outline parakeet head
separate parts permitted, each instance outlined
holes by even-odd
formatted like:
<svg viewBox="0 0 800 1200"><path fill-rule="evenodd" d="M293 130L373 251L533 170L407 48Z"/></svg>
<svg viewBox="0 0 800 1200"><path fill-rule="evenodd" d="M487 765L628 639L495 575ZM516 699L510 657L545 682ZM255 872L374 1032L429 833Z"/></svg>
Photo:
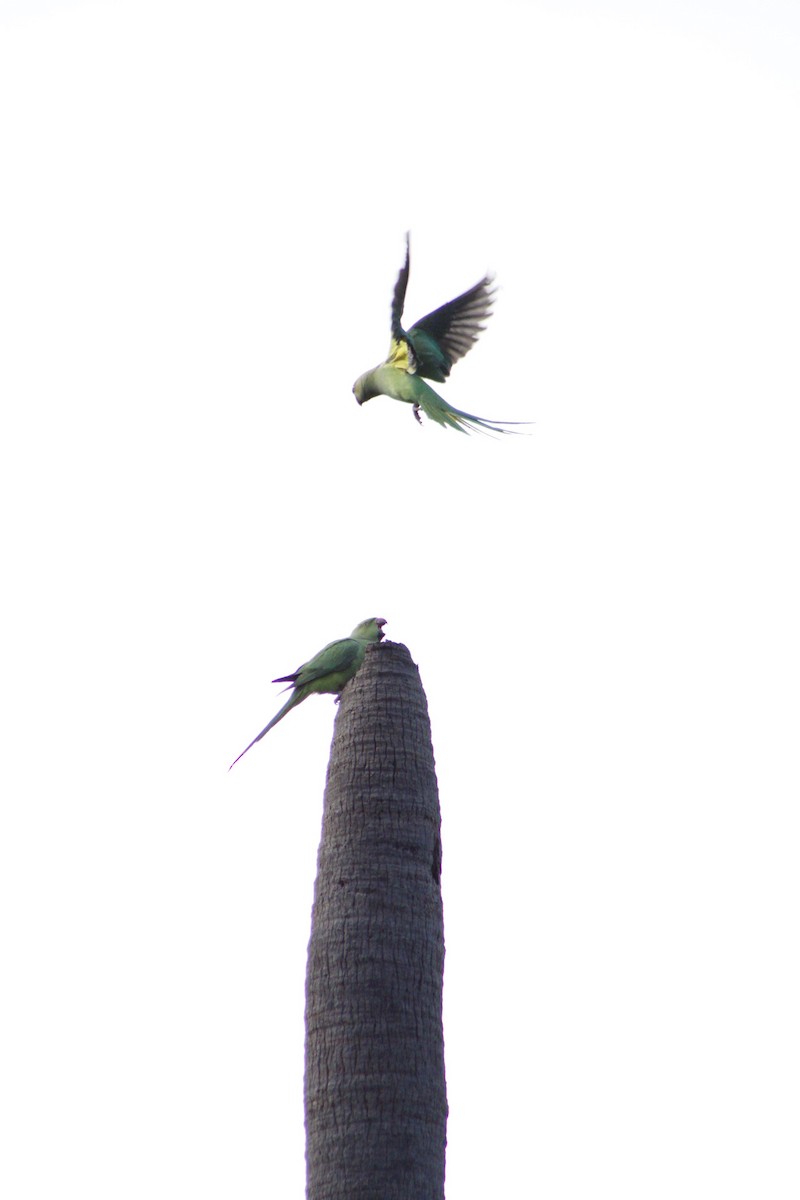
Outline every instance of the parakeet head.
<svg viewBox="0 0 800 1200"><path fill-rule="evenodd" d="M354 629L351 635L354 638L363 641L378 642L384 638L383 627L387 622L382 618L371 618L363 621Z"/></svg>
<svg viewBox="0 0 800 1200"><path fill-rule="evenodd" d="M379 390L376 389L372 380L372 372L367 372L357 379L353 386L352 390L359 405L380 394Z"/></svg>

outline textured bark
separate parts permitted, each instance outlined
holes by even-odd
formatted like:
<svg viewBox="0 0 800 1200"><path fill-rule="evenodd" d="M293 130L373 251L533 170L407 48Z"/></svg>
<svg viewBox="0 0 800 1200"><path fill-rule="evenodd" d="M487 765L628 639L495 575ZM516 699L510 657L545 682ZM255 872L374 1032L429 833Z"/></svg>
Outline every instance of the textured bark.
<svg viewBox="0 0 800 1200"><path fill-rule="evenodd" d="M385 643L368 648L363 668L344 691L337 717L328 772L307 969L305 1090L308 1200L443 1200L444 1170L447 1113L442 1020L444 945L440 883L440 813L426 701L417 669L404 645Z"/></svg>

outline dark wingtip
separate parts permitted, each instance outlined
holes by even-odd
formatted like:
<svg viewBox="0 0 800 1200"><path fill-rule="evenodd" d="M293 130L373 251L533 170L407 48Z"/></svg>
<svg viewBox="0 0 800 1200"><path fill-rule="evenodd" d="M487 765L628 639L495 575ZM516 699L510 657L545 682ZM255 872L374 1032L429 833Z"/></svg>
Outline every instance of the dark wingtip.
<svg viewBox="0 0 800 1200"><path fill-rule="evenodd" d="M406 237L406 249L405 260L398 274L393 294L391 308L391 328L393 337L398 340L404 336L402 326L402 317L405 301L405 297L410 271L410 234L407 230Z"/></svg>

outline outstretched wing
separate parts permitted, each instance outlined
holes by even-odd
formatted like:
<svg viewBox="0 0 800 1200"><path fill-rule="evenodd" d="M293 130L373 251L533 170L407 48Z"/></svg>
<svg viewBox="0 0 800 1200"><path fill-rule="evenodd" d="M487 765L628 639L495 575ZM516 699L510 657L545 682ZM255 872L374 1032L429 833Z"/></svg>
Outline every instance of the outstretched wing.
<svg viewBox="0 0 800 1200"><path fill-rule="evenodd" d="M406 233L406 255L404 264L399 273L395 286L391 309L391 339L386 364L412 374L418 373L418 366L414 350L407 334L401 325L410 268L410 236Z"/></svg>
<svg viewBox="0 0 800 1200"><path fill-rule="evenodd" d="M454 364L468 352L478 339L490 314L494 296L491 276L487 276L472 288L427 315L413 325L406 336L411 346L416 365L416 373L439 382L446 380Z"/></svg>
<svg viewBox="0 0 800 1200"><path fill-rule="evenodd" d="M410 266L410 238L407 232L406 237L406 255L404 264L399 273L395 286L391 309L391 330L393 343L405 340L406 336L402 326L402 319L409 276Z"/></svg>

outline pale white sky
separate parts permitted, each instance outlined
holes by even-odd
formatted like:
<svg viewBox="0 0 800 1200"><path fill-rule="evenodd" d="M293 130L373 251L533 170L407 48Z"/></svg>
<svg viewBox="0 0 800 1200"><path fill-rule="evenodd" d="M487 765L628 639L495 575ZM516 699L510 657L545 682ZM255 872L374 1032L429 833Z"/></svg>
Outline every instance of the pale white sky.
<svg viewBox="0 0 800 1200"><path fill-rule="evenodd" d="M443 813L450 1198L797 1197L798 1035L798 610L800 223L800 12L790 3L269 4L166 1L83 3L0 4L0 381L4 409L0 464L4 520L2 911L2 1194L11 1197L303 1196L302 1050L305 958L333 700L305 703L228 774L226 767L281 703L271 682L370 614L388 618L387 636L409 646L428 694ZM499 297L488 330L442 391L455 406L490 417L534 421L529 437L493 439L416 426L407 407L379 398L359 410L350 385L387 350L389 304L407 229L412 230L411 321L495 270Z"/></svg>

